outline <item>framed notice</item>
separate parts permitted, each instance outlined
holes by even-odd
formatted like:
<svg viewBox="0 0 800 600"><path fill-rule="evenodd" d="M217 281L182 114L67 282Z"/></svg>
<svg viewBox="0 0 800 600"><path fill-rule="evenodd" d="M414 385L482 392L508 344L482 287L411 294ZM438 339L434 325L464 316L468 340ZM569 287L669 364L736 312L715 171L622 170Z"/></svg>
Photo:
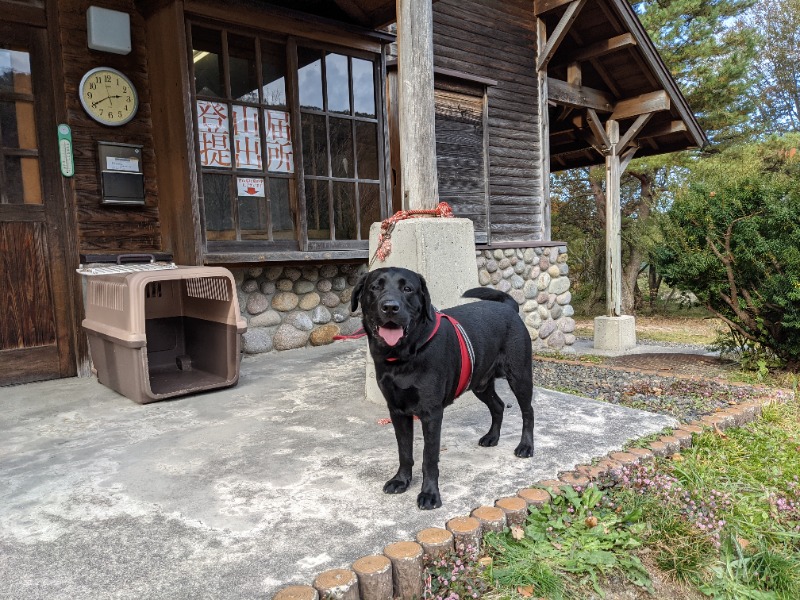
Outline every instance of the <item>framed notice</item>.
<svg viewBox="0 0 800 600"><path fill-rule="evenodd" d="M240 197L265 197L265 180L262 178L251 178L237 177L237 195Z"/></svg>

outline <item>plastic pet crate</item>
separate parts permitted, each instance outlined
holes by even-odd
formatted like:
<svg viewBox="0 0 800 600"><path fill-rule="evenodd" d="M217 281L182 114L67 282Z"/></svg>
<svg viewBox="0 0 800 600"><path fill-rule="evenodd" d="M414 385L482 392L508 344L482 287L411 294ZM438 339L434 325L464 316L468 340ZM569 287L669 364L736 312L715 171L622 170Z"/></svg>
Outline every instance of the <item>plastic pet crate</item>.
<svg viewBox="0 0 800 600"><path fill-rule="evenodd" d="M133 266L127 271L94 274L86 278L86 315L83 326L88 335L92 360L100 383L139 403L146 403L196 392L235 385L239 377L241 334L246 331L246 324L239 311L234 278L227 269L219 267L175 267L156 270L141 270Z"/></svg>

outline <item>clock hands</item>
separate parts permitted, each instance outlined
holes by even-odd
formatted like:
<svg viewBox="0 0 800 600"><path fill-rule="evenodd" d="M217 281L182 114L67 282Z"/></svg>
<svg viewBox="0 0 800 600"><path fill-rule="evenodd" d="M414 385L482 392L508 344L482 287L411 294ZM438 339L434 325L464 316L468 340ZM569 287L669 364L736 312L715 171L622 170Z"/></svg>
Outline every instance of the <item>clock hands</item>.
<svg viewBox="0 0 800 600"><path fill-rule="evenodd" d="M92 103L92 107L96 107L99 104L107 100L109 100L109 101L113 98L120 98L123 96L119 95L109 95L107 97ZM111 104L112 104L113 107L113 101Z"/></svg>

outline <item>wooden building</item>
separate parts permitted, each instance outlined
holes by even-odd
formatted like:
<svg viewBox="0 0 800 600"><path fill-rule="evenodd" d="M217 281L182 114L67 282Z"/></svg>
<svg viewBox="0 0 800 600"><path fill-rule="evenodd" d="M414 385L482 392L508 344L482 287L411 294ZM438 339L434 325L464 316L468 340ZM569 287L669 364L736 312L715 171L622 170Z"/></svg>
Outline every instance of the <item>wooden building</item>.
<svg viewBox="0 0 800 600"><path fill-rule="evenodd" d="M369 225L403 207L399 174L397 93L402 93L390 49L396 37L385 27L395 21L395 0L26 0L0 1L0 385L89 373L88 348L80 324L83 311L82 281L75 268L101 254L170 253L180 265L224 265L246 274L273 266L365 265ZM550 230L548 183L550 171L602 163L611 152L622 159L703 145L705 137L626 0L437 0L433 9L438 195L475 224L477 248L523 248L552 245ZM608 121L618 123L621 135L612 152L604 133Z"/></svg>

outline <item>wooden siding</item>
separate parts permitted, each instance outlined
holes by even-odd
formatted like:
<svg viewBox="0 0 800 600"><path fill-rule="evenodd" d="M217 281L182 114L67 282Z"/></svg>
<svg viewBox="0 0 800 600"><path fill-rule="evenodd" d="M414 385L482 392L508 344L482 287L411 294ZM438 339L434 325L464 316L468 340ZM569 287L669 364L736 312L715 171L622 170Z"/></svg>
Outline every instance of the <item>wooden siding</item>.
<svg viewBox="0 0 800 600"><path fill-rule="evenodd" d="M456 216L472 219L477 243L487 242L487 203L484 167L484 95L476 96L436 89L435 94L435 125L439 199L450 204Z"/></svg>
<svg viewBox="0 0 800 600"><path fill-rule="evenodd" d="M532 0L441 0L433 5L434 54L435 66L496 80L498 85L488 87L488 134L490 229L491 241L522 241L541 240L543 235L538 104L538 84L536 72L536 25Z"/></svg>
<svg viewBox="0 0 800 600"><path fill-rule="evenodd" d="M62 48L62 71L64 75L64 91L56 95L65 98L68 123L72 129L76 175L73 180L79 247L81 252L117 251L156 251L162 249L158 205L158 194L149 99L150 95L145 49L146 45L144 19L136 10L133 0L66 0L58 2L58 26ZM118 127L105 126L91 120L80 105L78 87L82 77L90 68L104 66L118 69L130 77L139 94L140 104L135 118L128 124ZM97 141L106 141L142 145L146 203L144 207L119 207L101 206L101 187L98 170ZM128 56L90 50L87 45L86 12L91 4L130 14L132 50Z"/></svg>

